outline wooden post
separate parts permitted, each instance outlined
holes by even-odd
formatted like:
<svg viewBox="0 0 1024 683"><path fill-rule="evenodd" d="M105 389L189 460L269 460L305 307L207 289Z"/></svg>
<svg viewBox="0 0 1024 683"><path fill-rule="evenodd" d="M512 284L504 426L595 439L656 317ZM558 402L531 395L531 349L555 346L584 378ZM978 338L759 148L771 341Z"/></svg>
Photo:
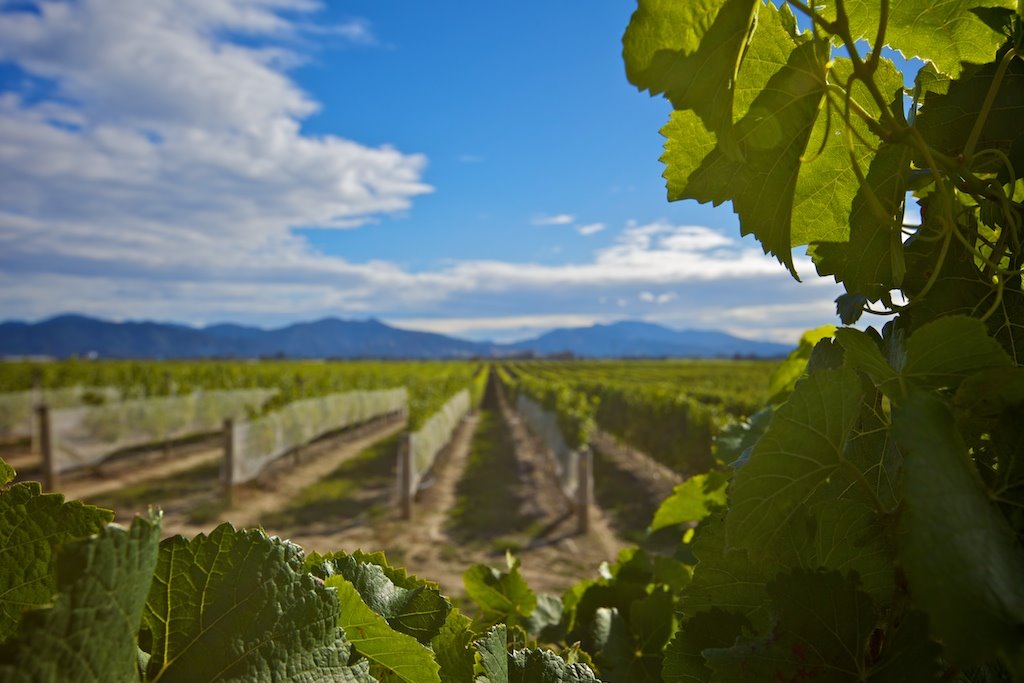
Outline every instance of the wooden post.
<svg viewBox="0 0 1024 683"><path fill-rule="evenodd" d="M578 452L577 504L578 525L580 533L589 533L589 516L592 497L592 453L589 445L584 445Z"/></svg>
<svg viewBox="0 0 1024 683"><path fill-rule="evenodd" d="M39 373L39 368L34 369L32 396L32 410L30 414L30 453L34 454L41 453L40 430L38 419L38 409L45 401L43 394L41 377Z"/></svg>
<svg viewBox="0 0 1024 683"><path fill-rule="evenodd" d="M230 418L224 420L223 425L223 442L224 454L222 479L224 486L225 497L228 507L233 506L234 480L234 462L235 454L233 434L234 432L234 421Z"/></svg>
<svg viewBox="0 0 1024 683"><path fill-rule="evenodd" d="M42 482L44 490L51 492L55 491L58 483L58 475L56 465L53 456L53 446L49 412L47 404L42 404L36 407L36 411L40 450L42 457Z"/></svg>
<svg viewBox="0 0 1024 683"><path fill-rule="evenodd" d="M414 465L410 443L410 435L406 433L400 438L398 457L398 477L400 508L400 515L402 519L409 520L413 519Z"/></svg>

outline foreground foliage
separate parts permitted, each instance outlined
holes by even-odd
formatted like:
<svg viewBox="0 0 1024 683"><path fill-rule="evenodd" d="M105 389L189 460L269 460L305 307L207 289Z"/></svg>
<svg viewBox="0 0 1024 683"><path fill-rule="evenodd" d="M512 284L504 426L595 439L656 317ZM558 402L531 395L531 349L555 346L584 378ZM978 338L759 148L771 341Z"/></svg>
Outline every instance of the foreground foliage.
<svg viewBox="0 0 1024 683"><path fill-rule="evenodd" d="M836 310L845 325L867 314L892 317L881 329L815 330L777 373L772 408L724 434L717 451L725 466L716 476L681 487L660 514L669 521L704 518L693 537L694 577L678 596L680 627L665 655L665 681L804 680L841 681L1024 680L1024 370L1024 293L1022 283L1024 207L1024 64L1022 4L1009 0L931 3L892 0L765 4L758 0L641 0L623 40L627 74L637 87L666 97L675 108L665 129L664 161L669 198L732 204L744 234L751 234L796 277L792 247L806 244L818 273L844 285ZM926 60L911 89L887 54L887 47ZM920 205L921 225L903 224L908 192Z"/></svg>

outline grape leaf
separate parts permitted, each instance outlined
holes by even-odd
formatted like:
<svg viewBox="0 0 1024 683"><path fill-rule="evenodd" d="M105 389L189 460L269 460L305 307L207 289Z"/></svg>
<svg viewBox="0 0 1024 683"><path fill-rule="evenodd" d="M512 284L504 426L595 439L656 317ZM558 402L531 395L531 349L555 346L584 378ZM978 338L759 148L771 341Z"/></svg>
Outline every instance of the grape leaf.
<svg viewBox="0 0 1024 683"><path fill-rule="evenodd" d="M826 88L824 44L793 37L780 11L770 4L761 8L760 19L736 82L736 112L742 114L729 138L736 150L724 148L719 137L706 129L698 116L690 111L675 111L662 132L666 139L663 161L670 200L689 199L718 204L730 199L740 220L742 234L755 234L766 253L770 252L795 275L791 250L794 195L804 153Z"/></svg>
<svg viewBox="0 0 1024 683"><path fill-rule="evenodd" d="M766 587L775 619L771 634L757 639L742 640L730 648L704 650L708 665L716 674L714 681L759 680L819 680L837 683L862 681L863 662L861 658L876 622L871 598L859 590L855 575L844 576L834 571L809 571L798 569L781 575Z"/></svg>
<svg viewBox="0 0 1024 683"><path fill-rule="evenodd" d="M751 630L750 622L744 616L715 607L694 615L682 624L665 650L662 676L665 683L709 683L713 673L707 666L702 652L707 649L718 648L727 648L733 645L742 634Z"/></svg>
<svg viewBox="0 0 1024 683"><path fill-rule="evenodd" d="M794 194L794 213L791 243L795 245L817 242L843 242L854 237L863 226L857 224L857 219L875 217L869 209L866 216L858 216L866 208L862 201L865 193L851 164L851 153L844 132L846 122L841 113L841 101L834 96L829 102L831 115L820 115L816 120ZM874 165L875 149L881 142L862 120L855 116L849 121L852 131L852 156L862 168ZM874 78L881 92L893 100L902 108L903 76L889 59L881 59ZM869 185L878 193L887 195L879 198L893 216L902 205L903 195L898 190L879 187L878 169L874 177L868 172ZM845 88L853 69L852 62L845 58L834 59L827 73L829 83ZM865 110L877 117L882 113L861 81L854 81L851 96ZM876 220L872 228L879 227ZM909 155L905 163L909 166Z"/></svg>
<svg viewBox="0 0 1024 683"><path fill-rule="evenodd" d="M337 595L304 570L301 548L256 530L237 530L224 523L208 535L200 534L190 541L178 535L162 541L154 579L143 618L143 649L150 653L146 679L160 678L161 682L229 679L260 681L300 678L304 680L341 681L365 680L365 661L359 668L347 666L351 649L337 623L339 608Z"/></svg>
<svg viewBox="0 0 1024 683"><path fill-rule="evenodd" d="M916 390L897 406L893 422L894 433L905 454L905 501L900 523L903 537L898 549L914 603L929 615L932 632L945 644L949 656L959 664L982 663L998 654L1019 659L1024 655L1024 550L1003 515L992 505L955 425L952 413L940 399L927 392Z"/></svg>
<svg viewBox="0 0 1024 683"><path fill-rule="evenodd" d="M980 371L1000 367L1009 368L1013 363L999 343L989 337L985 324L978 319L965 316L946 316L918 328L906 343L907 361L901 377L917 386L939 388L954 388L966 377Z"/></svg>
<svg viewBox="0 0 1024 683"><path fill-rule="evenodd" d="M885 42L908 57L916 57L933 62L940 71L954 75L960 74L963 62L984 63L992 60L998 47L1005 41L1005 35L991 29L980 16L978 10L986 8L1014 8L1014 0L943 0L925 3L918 0L891 0ZM845 6L854 39L864 38L873 41L880 21L880 6L877 0L846 0Z"/></svg>
<svg viewBox="0 0 1024 683"><path fill-rule="evenodd" d="M471 620L460 612L456 607L451 609L441 630L431 643L432 649L440 668L439 675L444 683L473 683L473 673L475 657L470 647L475 636L471 628Z"/></svg>
<svg viewBox="0 0 1024 683"><path fill-rule="evenodd" d="M427 644L439 633L451 608L450 604L431 583L406 576L404 570L394 569L388 566L382 554L368 554L358 551L351 555L339 552L324 556L317 555L307 559L306 565L314 575L325 580L334 575L340 575L352 583L367 606L385 619L392 629L418 639L419 643ZM406 586L397 585L392 581L392 576Z"/></svg>
<svg viewBox="0 0 1024 683"><path fill-rule="evenodd" d="M325 581L326 586L335 590L340 604L338 622L358 653L367 658L371 663L370 672L381 677L393 678L410 683L440 683L439 667L430 650L418 642L415 638L392 629L384 618L365 603L355 585L339 573L329 576Z"/></svg>
<svg viewBox="0 0 1024 683"><path fill-rule="evenodd" d="M60 546L69 541L97 533L113 520L113 512L76 502L65 502L64 496L57 494L41 494L40 484L33 482L23 482L0 490L0 642L15 631L21 612L30 607L41 607L50 603L57 588L56 560Z"/></svg>
<svg viewBox="0 0 1024 683"><path fill-rule="evenodd" d="M476 644L479 655L478 671L485 677L476 679L482 683L600 683L590 668L584 663L568 663L550 650L532 649L519 649L507 653L507 630L505 624L500 624L490 629Z"/></svg>
<svg viewBox="0 0 1024 683"><path fill-rule="evenodd" d="M623 37L623 53L627 78L641 90L649 90L652 95L664 94L676 109L693 109L708 129L723 135L732 123L733 82L761 3L757 0L698 0L682 3L671 0L640 0Z"/></svg>
<svg viewBox="0 0 1024 683"><path fill-rule="evenodd" d="M960 78L949 82L947 92L927 92L916 120L916 126L928 143L938 151L953 156L963 153L969 136L979 116L996 72L997 63L989 63L966 72ZM1017 58L1010 62L989 113L981 127L974 151L993 148L1010 155L1015 144L1024 139L1024 132L1020 124L1024 117L1024 60ZM1018 176L1024 169L1016 168Z"/></svg>
<svg viewBox="0 0 1024 683"><path fill-rule="evenodd" d="M776 369L769 380L769 402L778 403L784 400L793 389L797 381L804 373L814 347L821 340L833 336L836 330L835 325L826 325L804 332L797 346Z"/></svg>
<svg viewBox="0 0 1024 683"><path fill-rule="evenodd" d="M726 502L725 489L727 478L718 471L693 476L681 484L675 486L672 494L662 502L655 514L649 530L653 532L669 526L691 522L698 522L708 515L712 507L724 506Z"/></svg>
<svg viewBox="0 0 1024 683"><path fill-rule="evenodd" d="M846 361L850 366L866 373L877 385L881 385L896 378L897 374L890 366L872 337L861 331L847 328L836 331L836 339L843 348Z"/></svg>
<svg viewBox="0 0 1024 683"><path fill-rule="evenodd" d="M536 596L518 571L519 562L516 560L509 563L509 571L505 572L483 565L475 565L464 573L463 579L467 594L483 611L481 624L493 624L503 620L511 625L521 624L533 611L538 603Z"/></svg>
<svg viewBox="0 0 1024 683"><path fill-rule="evenodd" d="M0 486L3 486L13 481L16 476L15 469L0 457Z"/></svg>
<svg viewBox="0 0 1024 683"><path fill-rule="evenodd" d="M108 683L112 681L138 681L138 629L157 558L160 524L159 517L143 518L135 518L129 530L107 525L94 537L69 543L61 550L56 582L57 596L52 607L26 612L17 635L0 646L0 680L10 683L36 681Z"/></svg>
<svg viewBox="0 0 1024 683"><path fill-rule="evenodd" d="M799 383L787 402L777 411L767 430L753 450L750 459L735 475L730 493L731 509L725 524L730 544L748 549L756 556L770 551L777 537L800 507L812 500L846 464L843 451L858 417L863 394L860 382L855 372L847 369L818 372Z"/></svg>

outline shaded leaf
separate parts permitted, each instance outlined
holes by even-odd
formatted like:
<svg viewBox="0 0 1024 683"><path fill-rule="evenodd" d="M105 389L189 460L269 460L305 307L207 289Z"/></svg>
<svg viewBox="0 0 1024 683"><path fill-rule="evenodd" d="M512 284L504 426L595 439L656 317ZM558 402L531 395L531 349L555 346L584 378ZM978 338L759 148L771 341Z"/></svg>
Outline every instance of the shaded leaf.
<svg viewBox="0 0 1024 683"><path fill-rule="evenodd" d="M713 507L724 506L726 501L725 486L729 478L716 470L708 473L693 476L681 484L675 486L672 494L662 502L655 514L649 530L653 532L668 526L700 521L709 514Z"/></svg>
<svg viewBox="0 0 1024 683"><path fill-rule="evenodd" d="M114 526L105 527L94 537L70 543L61 551L56 586L58 594L52 607L26 612L17 635L0 647L0 680L7 682L25 681L84 682L139 681L137 666L139 625L156 564L160 525L159 517L135 519L129 530Z"/></svg>
<svg viewBox="0 0 1024 683"><path fill-rule="evenodd" d="M114 518L112 512L78 502L65 502L64 496L57 494L42 494L39 483L25 482L0 489L0 642L14 632L21 613L26 609L50 605L57 590L56 560L60 546L72 540L98 533Z"/></svg>
<svg viewBox="0 0 1024 683"><path fill-rule="evenodd" d="M899 406L894 416L894 433L905 454L905 509L899 522L904 535L899 552L914 603L929 615L932 632L943 642L950 657L961 664L982 663L998 654L1020 658L1024 643L1024 550L1005 519L989 500L982 483L969 458L950 410L939 398L922 391L915 391Z"/></svg>

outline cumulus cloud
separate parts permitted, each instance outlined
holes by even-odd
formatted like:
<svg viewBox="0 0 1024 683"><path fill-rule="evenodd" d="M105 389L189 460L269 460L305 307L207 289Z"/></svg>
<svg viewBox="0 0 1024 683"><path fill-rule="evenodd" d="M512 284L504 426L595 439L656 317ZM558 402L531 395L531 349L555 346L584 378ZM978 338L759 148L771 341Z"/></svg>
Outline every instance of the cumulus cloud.
<svg viewBox="0 0 1024 683"><path fill-rule="evenodd" d="M607 224L603 223L592 223L577 227L576 230L580 235L587 236L591 236L605 230Z"/></svg>
<svg viewBox="0 0 1024 683"><path fill-rule="evenodd" d="M0 12L0 61L15 64L25 76L20 88L0 94L0 241L6 245L0 267L83 274L135 267L192 271L236 265L252 268L282 255L285 263L306 257L304 244L290 233L293 227L350 228L382 213L406 210L415 196L431 190L421 179L426 158L387 147L371 148L337 136L303 136L300 122L319 106L288 77L284 67L300 58L276 43L303 29L286 15L313 13L319 4L305 0L83 0L77 3L43 2L34 11ZM336 33L363 42L365 28ZM248 36L246 43L234 42L227 35Z"/></svg>
<svg viewBox="0 0 1024 683"><path fill-rule="evenodd" d="M575 220L575 216L563 213L551 215L540 214L535 216L531 220L531 224L539 226L564 225L572 224Z"/></svg>

